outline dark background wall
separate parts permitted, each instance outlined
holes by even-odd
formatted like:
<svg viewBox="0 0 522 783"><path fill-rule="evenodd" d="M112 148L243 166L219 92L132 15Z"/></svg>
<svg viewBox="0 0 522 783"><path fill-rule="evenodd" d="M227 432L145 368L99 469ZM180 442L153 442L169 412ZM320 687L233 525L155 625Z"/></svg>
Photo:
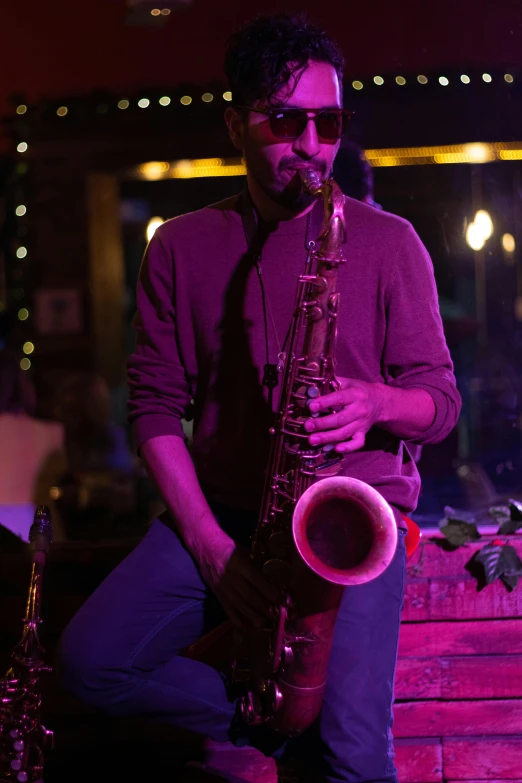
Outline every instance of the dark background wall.
<svg viewBox="0 0 522 783"><path fill-rule="evenodd" d="M522 65L522 4L516 0L425 0L373 0L366 2L308 0L301 2L282 0L230 0L193 0L188 6L175 9L161 29L127 25L125 0L91 0L73 3L69 0L9 2L4 0L0 13L2 44L0 48L0 116L9 113L9 96L22 92L29 102L99 89L132 90L148 85L171 85L185 82L201 84L221 78L222 49L231 30L257 14L303 8L339 40L347 59L347 76L357 78L385 71L411 72L418 68L432 70L440 67Z"/></svg>

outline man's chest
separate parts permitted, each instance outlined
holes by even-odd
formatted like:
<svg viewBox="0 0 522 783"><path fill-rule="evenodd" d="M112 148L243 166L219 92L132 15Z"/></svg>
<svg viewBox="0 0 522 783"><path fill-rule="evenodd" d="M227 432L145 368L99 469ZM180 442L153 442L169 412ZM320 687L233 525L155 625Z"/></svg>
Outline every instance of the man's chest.
<svg viewBox="0 0 522 783"><path fill-rule="evenodd" d="M211 365L218 361L223 352L236 352L237 361L260 367L277 361L277 355L288 347L292 334L293 318L298 301L300 275L305 271L306 251L298 252L296 248L291 253L287 251L278 257L273 254L263 256L258 267L244 257L222 275L215 275L211 281L202 278L194 282L192 311L196 343L200 359ZM356 255L347 252L345 262L339 267L336 284L340 296L337 320L337 365L339 375L373 378L380 373L380 365L386 330L385 300L382 282L376 264L366 263Z"/></svg>

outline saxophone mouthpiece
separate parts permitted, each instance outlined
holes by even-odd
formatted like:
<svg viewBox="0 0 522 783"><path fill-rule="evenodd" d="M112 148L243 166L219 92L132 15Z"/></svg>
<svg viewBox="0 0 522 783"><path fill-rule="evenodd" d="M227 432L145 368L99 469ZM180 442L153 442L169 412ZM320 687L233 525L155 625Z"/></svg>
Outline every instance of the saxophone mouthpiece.
<svg viewBox="0 0 522 783"><path fill-rule="evenodd" d="M46 506L37 506L33 523L30 528L29 533L29 540L35 550L40 551L47 552L52 541L52 526L50 509Z"/></svg>
<svg viewBox="0 0 522 783"><path fill-rule="evenodd" d="M312 169L303 169L299 171L302 181L304 187L309 193L313 195L317 195L321 189L323 183L321 178L319 174L316 170Z"/></svg>

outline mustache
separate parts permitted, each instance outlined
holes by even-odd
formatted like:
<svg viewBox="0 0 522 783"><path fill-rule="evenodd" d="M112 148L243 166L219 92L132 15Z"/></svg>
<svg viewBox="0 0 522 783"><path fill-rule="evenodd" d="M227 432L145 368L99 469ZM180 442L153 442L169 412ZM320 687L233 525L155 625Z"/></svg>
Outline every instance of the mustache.
<svg viewBox="0 0 522 783"><path fill-rule="evenodd" d="M306 161L296 156L286 155L288 156L283 156L279 162L278 168L280 173L286 169L309 168L317 171L324 179L329 173L329 168L327 163L319 160L315 161Z"/></svg>

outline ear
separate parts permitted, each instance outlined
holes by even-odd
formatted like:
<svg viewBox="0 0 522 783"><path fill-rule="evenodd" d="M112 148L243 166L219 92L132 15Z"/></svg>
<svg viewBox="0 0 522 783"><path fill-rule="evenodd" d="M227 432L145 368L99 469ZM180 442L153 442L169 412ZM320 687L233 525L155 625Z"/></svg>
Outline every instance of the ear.
<svg viewBox="0 0 522 783"><path fill-rule="evenodd" d="M244 145L243 141L244 135L245 121L239 112L234 107L227 107L224 116L231 140L234 146L239 150L244 150Z"/></svg>

